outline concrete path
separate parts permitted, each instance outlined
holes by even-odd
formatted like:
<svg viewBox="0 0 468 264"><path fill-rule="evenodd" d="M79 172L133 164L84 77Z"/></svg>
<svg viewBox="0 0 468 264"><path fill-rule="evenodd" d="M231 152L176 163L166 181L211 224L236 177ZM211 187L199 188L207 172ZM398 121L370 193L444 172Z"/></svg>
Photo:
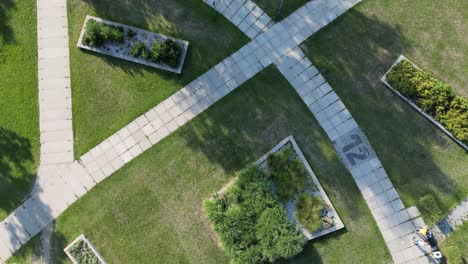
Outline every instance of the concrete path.
<svg viewBox="0 0 468 264"><path fill-rule="evenodd" d="M141 116L85 154L77 161L73 161L73 141L71 114L71 103L69 74L66 0L38 0L39 75L41 128L41 164L36 183L30 197L0 224L0 262L3 262L30 239L41 231L75 201L101 181L186 123L266 67L274 63L291 83L314 114L334 144L341 158L355 179L375 218L396 263L424 263L424 258L408 242L411 232L423 223L416 208L405 209L365 136L336 94L297 46L307 38L361 0L313 0L279 23L273 24L270 18L251 1L227 0L206 1L251 37L252 41L201 76Z"/></svg>
<svg viewBox="0 0 468 264"><path fill-rule="evenodd" d="M74 162L73 147L72 113L70 81L69 50L66 0L37 0L38 61L39 112L40 118L40 158L41 162L35 184L31 193L24 203L0 223L0 263L2 263L31 238L41 231L79 197L85 193L95 184L79 163Z"/></svg>
<svg viewBox="0 0 468 264"><path fill-rule="evenodd" d="M73 162L74 158L73 153L73 140L70 78L68 30L66 4L66 0L38 0L37 5L38 54L38 74L40 121L41 165L52 165Z"/></svg>
<svg viewBox="0 0 468 264"><path fill-rule="evenodd" d="M267 48L267 54L281 72L296 90L318 121L329 137L342 161L353 176L377 223L395 263L429 263L428 257L424 257L425 252L416 246L412 241L414 230L425 225L416 207L405 209L403 204L375 153L364 134L350 113L329 84L297 46L278 59L278 55L284 45L283 40L293 39L296 45L302 42L319 29L326 25L359 1L335 1L311 1L288 17L257 38L259 44ZM244 17L249 20L248 10L258 10L258 6L252 7L251 1L235 0L220 0L213 6L238 27L245 22L234 18ZM236 12L232 11L231 7L238 8ZM245 28L239 28L245 33ZM204 0L209 4L211 0Z"/></svg>
<svg viewBox="0 0 468 264"><path fill-rule="evenodd" d="M204 2L211 6L226 17L230 21L240 29L241 31L252 39L256 37L260 33L267 30L270 25L275 24L270 17L263 10L250 0L204 0Z"/></svg>
<svg viewBox="0 0 468 264"><path fill-rule="evenodd" d="M414 245L412 240L415 230L425 225L416 207L405 209L403 204L369 142L357 123L332 88L304 54L301 49L297 47L281 58L278 62L277 67L295 89L313 114L332 142L340 158L353 177L361 192L380 230L395 263L428 263L428 259L424 256L424 252Z"/></svg>

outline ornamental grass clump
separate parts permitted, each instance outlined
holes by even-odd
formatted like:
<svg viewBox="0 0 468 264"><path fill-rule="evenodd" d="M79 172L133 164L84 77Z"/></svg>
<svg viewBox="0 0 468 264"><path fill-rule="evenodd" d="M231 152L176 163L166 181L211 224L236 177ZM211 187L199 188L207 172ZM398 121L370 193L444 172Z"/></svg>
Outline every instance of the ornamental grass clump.
<svg viewBox="0 0 468 264"><path fill-rule="evenodd" d="M444 127L463 143L468 144L468 99L457 95L450 86L434 78L430 73L419 70L406 60L402 60L399 64L394 67L386 76L387 81L393 88L397 90L403 95L411 100L425 112L432 116L436 120L440 122Z"/></svg>
<svg viewBox="0 0 468 264"><path fill-rule="evenodd" d="M79 264L99 264L101 263L87 243L83 240L80 240L74 244L69 250L69 252L74 258L77 262Z"/></svg>
<svg viewBox="0 0 468 264"><path fill-rule="evenodd" d="M291 147L286 147L280 151L272 154L268 156L267 161L267 165L271 176L274 181L277 193L282 200L287 201L293 198L293 196L296 192L299 193L303 191L306 187L305 172L303 164L299 160L294 158L294 151Z"/></svg>
<svg viewBox="0 0 468 264"><path fill-rule="evenodd" d="M301 224L308 230L311 232L321 229L321 220L324 209L324 203L319 196L314 196L304 192L298 195L298 198L296 204L296 217Z"/></svg>
<svg viewBox="0 0 468 264"><path fill-rule="evenodd" d="M289 222L285 211L277 197L272 191L269 177L257 166L253 165L237 174L237 180L234 185L230 187L226 193L205 202L204 207L211 222L221 241L223 248L228 256L232 259L232 263L257 263L272 262L281 258L289 258L302 251L305 241L303 235L299 233L296 227Z"/></svg>

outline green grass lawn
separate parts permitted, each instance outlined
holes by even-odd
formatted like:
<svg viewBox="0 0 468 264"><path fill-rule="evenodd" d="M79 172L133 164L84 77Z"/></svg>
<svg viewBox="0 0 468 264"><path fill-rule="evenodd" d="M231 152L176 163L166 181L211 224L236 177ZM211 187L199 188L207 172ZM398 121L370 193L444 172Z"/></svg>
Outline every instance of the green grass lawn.
<svg viewBox="0 0 468 264"><path fill-rule="evenodd" d="M200 75L249 41L239 30L209 6L200 1L190 0L165 0L161 1L147 0L126 1L120 0L87 1L77 0L68 0L68 7L70 40L71 74L73 101L73 115L75 139L75 154L77 158L87 151L143 113ZM183 39L190 42L188 55L181 75L166 72L130 62L91 52L82 51L75 47L86 15L93 15L114 21Z"/></svg>
<svg viewBox="0 0 468 264"><path fill-rule="evenodd" d="M307 3L310 0L252 0L261 8L275 21L280 21L285 18L298 9Z"/></svg>
<svg viewBox="0 0 468 264"><path fill-rule="evenodd" d="M288 135L294 135L346 226L345 229L308 243L301 254L288 263L386 263L390 257L372 217L353 179L341 163L330 142L300 98L275 68L269 67L195 119L156 145L100 184L69 208L56 222L54 237L56 263L66 262L62 249L81 233L86 234L109 263L201 263L228 263L228 259L219 247L217 240L203 211L203 201L229 181L236 171L255 161Z"/></svg>
<svg viewBox="0 0 468 264"><path fill-rule="evenodd" d="M452 232L448 238L441 243L440 247L442 251L442 252L446 252L449 247L454 247L458 248L459 251L464 259L465 263L468 261L468 245L467 241L468 233L468 223L466 222L460 226L457 230ZM449 258L449 264L451 263Z"/></svg>
<svg viewBox="0 0 468 264"><path fill-rule="evenodd" d="M7 264L32 264L33 262L38 260L41 253L40 237L37 235L28 242L19 250L13 256L8 259Z"/></svg>
<svg viewBox="0 0 468 264"><path fill-rule="evenodd" d="M432 71L436 77L452 85L456 91L466 96L467 92L468 62L463 54L468 54L468 18L463 10L468 10L468 2L463 0L451 1L390 1L379 0L363 2L330 25L310 38L302 46L312 61L319 69L344 102L368 137L404 202L408 206L416 204L425 193L432 193L444 213L448 213L451 207L468 196L468 155L449 138L381 84L379 80L399 55L403 54L425 70Z"/></svg>
<svg viewBox="0 0 468 264"><path fill-rule="evenodd" d="M4 218L19 205L22 199L26 196L35 177L35 172L39 162L38 92L37 87L37 46L36 23L36 5L34 0L7 0L0 2L0 220Z"/></svg>

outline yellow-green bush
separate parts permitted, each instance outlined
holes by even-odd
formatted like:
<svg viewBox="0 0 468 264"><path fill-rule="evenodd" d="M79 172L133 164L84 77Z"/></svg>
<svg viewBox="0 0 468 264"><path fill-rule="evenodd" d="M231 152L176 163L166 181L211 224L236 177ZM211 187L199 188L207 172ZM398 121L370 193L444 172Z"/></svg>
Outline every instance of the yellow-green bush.
<svg viewBox="0 0 468 264"><path fill-rule="evenodd" d="M406 60L403 60L391 70L387 76L387 81L392 87L411 100L425 112L432 116L457 138L464 143L468 145L468 100L455 94L452 88L448 85L434 78L430 73L419 70Z"/></svg>

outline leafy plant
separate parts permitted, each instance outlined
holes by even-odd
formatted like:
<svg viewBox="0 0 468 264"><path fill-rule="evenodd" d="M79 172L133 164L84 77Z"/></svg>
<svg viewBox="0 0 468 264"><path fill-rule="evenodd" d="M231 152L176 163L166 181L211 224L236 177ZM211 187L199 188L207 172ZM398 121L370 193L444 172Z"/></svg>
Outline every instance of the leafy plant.
<svg viewBox="0 0 468 264"><path fill-rule="evenodd" d="M304 244L304 238L288 220L285 211L278 199L271 190L271 183L268 176L258 166L251 166L237 174L237 181L224 195L215 197L205 202L204 207L211 222L220 239L225 251L231 258L233 263L262 263L266 260L273 261L279 258L288 258L300 252Z"/></svg>
<svg viewBox="0 0 468 264"><path fill-rule="evenodd" d="M390 85L405 96L410 99L424 111L432 116L447 128L453 135L466 144L468 144L468 99L456 95L450 86L432 77L430 73L419 70L406 60L403 60L391 70L387 76L387 80Z"/></svg>
<svg viewBox="0 0 468 264"><path fill-rule="evenodd" d="M130 28L127 30L127 37L129 38L133 38L136 34L136 32Z"/></svg>
<svg viewBox="0 0 468 264"><path fill-rule="evenodd" d="M164 63L174 68L178 67L182 53L182 47L176 42L172 40L168 39L161 46L159 56L160 60Z"/></svg>
<svg viewBox="0 0 468 264"><path fill-rule="evenodd" d="M158 62L162 60L161 59L162 43L160 41L156 40L155 41L151 49L152 53L152 59L154 62Z"/></svg>
<svg viewBox="0 0 468 264"><path fill-rule="evenodd" d="M145 43L141 42L137 42L137 43L133 45L131 51L131 55L134 57L138 57L142 55L143 51L147 49Z"/></svg>
<svg viewBox="0 0 468 264"><path fill-rule="evenodd" d="M280 258L287 258L295 255L301 252L305 241L301 234L298 233L289 221L283 208L279 206L265 209L260 216L256 226L256 234L260 244L264 256L271 262Z"/></svg>
<svg viewBox="0 0 468 264"><path fill-rule="evenodd" d="M443 216L443 214L436 201L433 196L434 195L428 194L427 194L421 198L418 202L417 205L420 210L428 214L430 218L429 220L433 223L434 223L440 220Z"/></svg>
<svg viewBox="0 0 468 264"><path fill-rule="evenodd" d="M146 48L146 45L145 47L142 51L141 53L141 57L146 60L150 60L152 57L152 51Z"/></svg>
<svg viewBox="0 0 468 264"><path fill-rule="evenodd" d="M69 249L69 253L74 257L78 264L99 264L101 263L92 250L84 240L79 240Z"/></svg>
<svg viewBox="0 0 468 264"><path fill-rule="evenodd" d="M296 204L296 217L301 224L308 230L311 232L313 232L321 228L321 215L324 208L324 204L321 198L316 196L311 195L307 193L303 192L304 193L299 194Z"/></svg>
<svg viewBox="0 0 468 264"><path fill-rule="evenodd" d="M302 192L306 185L304 174L304 168L302 163L298 160L294 158L294 151L291 147L286 147L280 151L272 154L268 156L267 161L267 165L270 172L270 175L273 179L279 195L281 199L286 200L290 200L296 192Z"/></svg>
<svg viewBox="0 0 468 264"><path fill-rule="evenodd" d="M89 19L86 25L86 32L83 38L83 44L90 46L96 47L100 47L107 41L118 43L122 43L124 41L124 37L123 33L124 31L123 27L118 27L110 25L105 24L97 21L93 19Z"/></svg>

